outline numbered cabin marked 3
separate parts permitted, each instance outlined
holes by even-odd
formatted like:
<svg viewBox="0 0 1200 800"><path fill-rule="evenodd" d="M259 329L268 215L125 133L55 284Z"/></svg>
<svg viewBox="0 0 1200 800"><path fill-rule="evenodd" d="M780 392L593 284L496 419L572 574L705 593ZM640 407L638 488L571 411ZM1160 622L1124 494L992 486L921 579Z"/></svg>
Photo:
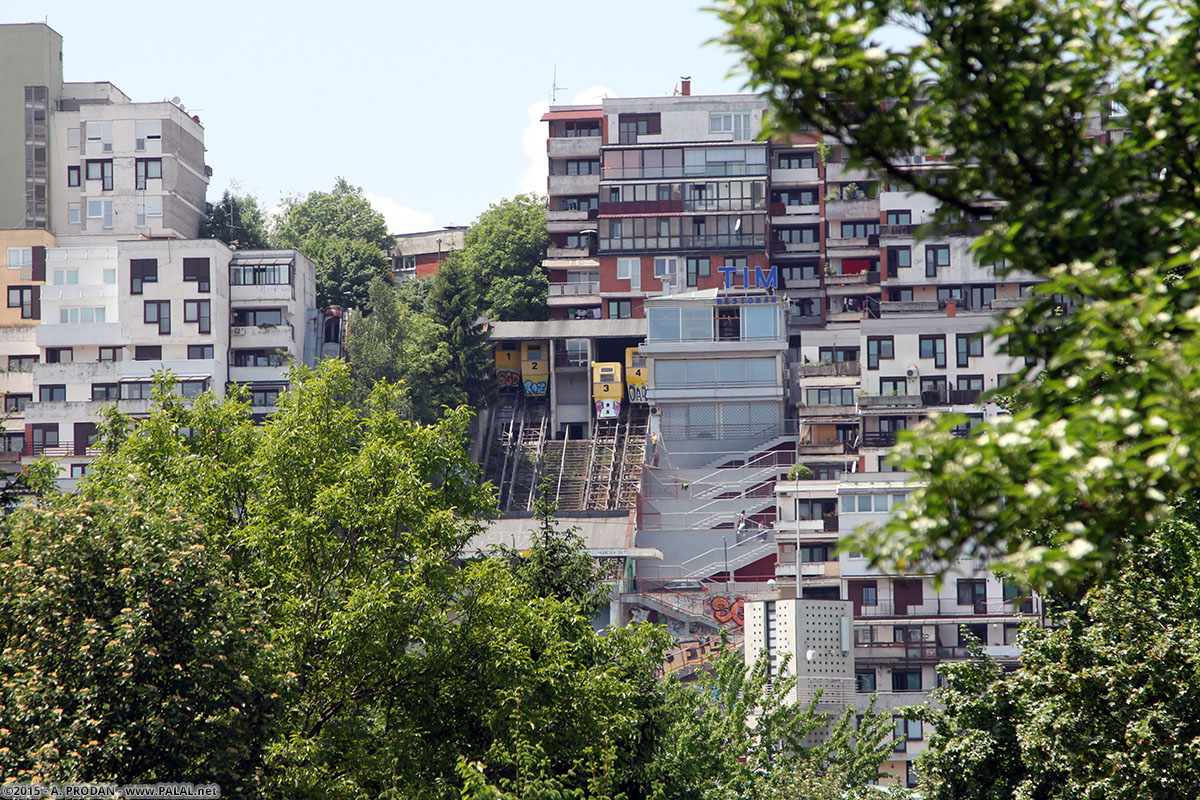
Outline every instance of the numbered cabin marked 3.
<svg viewBox="0 0 1200 800"><path fill-rule="evenodd" d="M622 379L622 365L618 362L593 362L592 366L593 386L593 400L595 404L596 418L601 419L616 419L620 416L621 402L624 396L624 383Z"/></svg>

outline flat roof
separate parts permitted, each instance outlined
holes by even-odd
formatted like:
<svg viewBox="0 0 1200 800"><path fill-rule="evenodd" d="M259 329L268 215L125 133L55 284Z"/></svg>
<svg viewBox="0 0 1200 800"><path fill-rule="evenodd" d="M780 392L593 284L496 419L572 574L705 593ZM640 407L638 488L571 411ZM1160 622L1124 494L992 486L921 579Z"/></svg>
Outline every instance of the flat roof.
<svg viewBox="0 0 1200 800"><path fill-rule="evenodd" d="M644 337L646 333L646 319L592 319L587 320L509 321L491 322L491 338L503 340L531 340L568 338L583 339Z"/></svg>
<svg viewBox="0 0 1200 800"><path fill-rule="evenodd" d="M590 517L572 517L568 514L555 517L560 528L579 528L576 532L583 540L585 549L594 556L622 556L643 559L662 559L662 552L655 548L634 547L634 530L632 514L622 516ZM532 536L539 523L535 517L514 517L496 520L485 532L471 539L464 549L465 553L485 552L493 545L503 545L520 550L528 549L532 544Z"/></svg>

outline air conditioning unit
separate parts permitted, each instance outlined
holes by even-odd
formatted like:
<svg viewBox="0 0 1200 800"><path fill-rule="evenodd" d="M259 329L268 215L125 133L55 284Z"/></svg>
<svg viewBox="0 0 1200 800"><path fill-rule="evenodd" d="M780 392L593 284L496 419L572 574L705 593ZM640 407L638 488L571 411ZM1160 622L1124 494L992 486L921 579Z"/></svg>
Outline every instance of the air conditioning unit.
<svg viewBox="0 0 1200 800"><path fill-rule="evenodd" d="M649 406L649 412L651 416L661 416L661 407L657 406Z"/></svg>
<svg viewBox="0 0 1200 800"><path fill-rule="evenodd" d="M232 329L232 335L244 335L247 329L243 326L233 326Z"/></svg>
<svg viewBox="0 0 1200 800"><path fill-rule="evenodd" d="M906 371L906 378L915 378L919 376L919 369L915 366L909 366Z"/></svg>

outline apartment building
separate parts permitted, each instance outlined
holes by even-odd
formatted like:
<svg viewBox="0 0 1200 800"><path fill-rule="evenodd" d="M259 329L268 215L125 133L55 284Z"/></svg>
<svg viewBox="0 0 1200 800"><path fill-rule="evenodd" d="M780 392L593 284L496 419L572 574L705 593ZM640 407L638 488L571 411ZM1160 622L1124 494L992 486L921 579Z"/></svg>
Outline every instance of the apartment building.
<svg viewBox="0 0 1200 800"><path fill-rule="evenodd" d="M987 395L1022 368L988 332L999 313L1023 303L1036 280L980 260L973 246L991 214L934 223L938 201L849 164L844 148L809 132L761 140L764 98L744 95L691 96L687 84L679 97L609 99L593 106L552 106L543 119L548 123L549 325L572 325L564 350L573 366L617 359L596 345L614 324L643 324L634 361L646 379L636 392L648 405L644 467L633 504L636 546L659 557L640 560L619 601L630 619L658 619L683 641L725 627L745 637L747 659L763 647L803 668L798 699L820 689L846 706L862 707L874 691L887 709L922 702L937 683L936 664L966 656L964 632L971 632L995 658L1014 665L1016 625L1039 616L1041 601L997 580L981 562L953 563L940 589L929 573L881 574L856 554L837 554L835 543L864 524L881 525L913 488L887 459L899 433L938 413L962 413L961 431L1004 412ZM575 405L565 406L565 378L552 371L538 419L550 419L521 461L537 474L552 441L596 429L577 425L582 393L571 383ZM887 767L898 782L913 782L912 762L927 734L917 723L898 720L897 752ZM904 166L934 181L952 166L944 153L909 155ZM514 326L502 344L511 353L542 350ZM1116 136L1099 116L1092 125L1097 136Z"/></svg>
<svg viewBox="0 0 1200 800"><path fill-rule="evenodd" d="M6 401L9 412L5 448L27 462L44 454L60 461L65 482L85 474L100 410L108 404L134 416L148 413L156 373L167 369L176 377L175 393L188 398L209 390L222 397L233 383L248 387L253 414L268 415L287 384L286 371L291 364L314 364L322 319L315 307L315 269L300 251L233 251L217 240L148 239L93 246L53 247L46 250L45 274L26 339L7 356Z"/></svg>
<svg viewBox="0 0 1200 800"><path fill-rule="evenodd" d="M398 282L415 278L427 277L435 273L450 254L464 246L467 226L449 226L438 230L399 234L395 234L395 242L389 254L394 281Z"/></svg>

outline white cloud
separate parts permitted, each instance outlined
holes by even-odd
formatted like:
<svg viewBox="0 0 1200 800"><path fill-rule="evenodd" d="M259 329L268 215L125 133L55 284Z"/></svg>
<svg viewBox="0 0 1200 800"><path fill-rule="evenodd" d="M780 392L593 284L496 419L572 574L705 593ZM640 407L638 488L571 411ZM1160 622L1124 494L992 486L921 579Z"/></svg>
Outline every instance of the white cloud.
<svg viewBox="0 0 1200 800"><path fill-rule="evenodd" d="M518 181L518 191L545 194L547 190L546 123L541 122L541 117L549 110L549 103L541 101L530 106L528 110L529 124L522 132L522 147L530 162L522 173ZM574 105L599 104L604 97L617 97L616 91L599 84L588 88L576 94L569 104Z"/></svg>
<svg viewBox="0 0 1200 800"><path fill-rule="evenodd" d="M417 210L404 206L390 198L369 193L364 193L365 198L370 202L373 208L384 216L387 222L389 232L399 234L433 230L437 227L432 213Z"/></svg>

